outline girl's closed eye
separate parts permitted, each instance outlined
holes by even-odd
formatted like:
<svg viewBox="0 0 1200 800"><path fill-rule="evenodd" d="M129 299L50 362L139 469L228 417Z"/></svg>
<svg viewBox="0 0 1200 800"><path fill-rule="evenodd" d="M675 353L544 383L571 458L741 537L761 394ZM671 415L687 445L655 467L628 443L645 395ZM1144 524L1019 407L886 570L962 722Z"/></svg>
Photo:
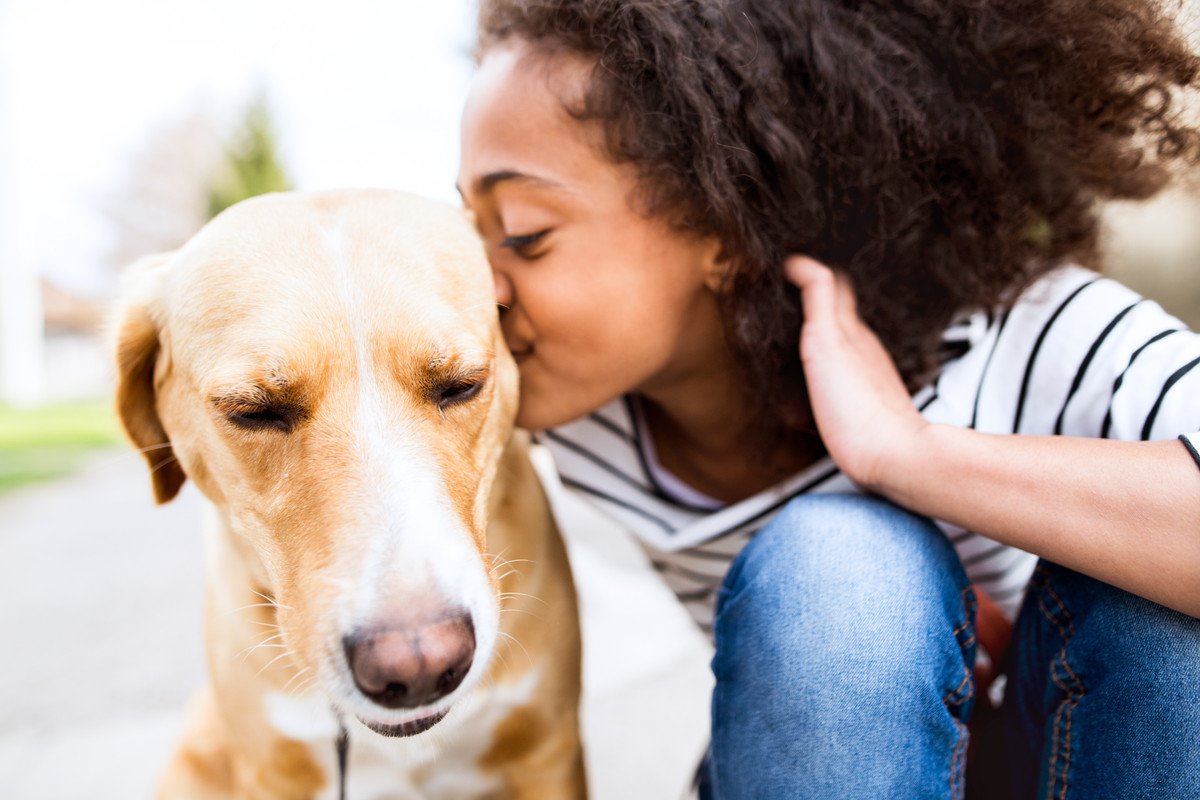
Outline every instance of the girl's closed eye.
<svg viewBox="0 0 1200 800"><path fill-rule="evenodd" d="M523 235L508 235L502 241L500 246L512 250L518 257L528 260L533 260L544 254L544 249L538 247L543 243L550 229L546 229L532 233Z"/></svg>

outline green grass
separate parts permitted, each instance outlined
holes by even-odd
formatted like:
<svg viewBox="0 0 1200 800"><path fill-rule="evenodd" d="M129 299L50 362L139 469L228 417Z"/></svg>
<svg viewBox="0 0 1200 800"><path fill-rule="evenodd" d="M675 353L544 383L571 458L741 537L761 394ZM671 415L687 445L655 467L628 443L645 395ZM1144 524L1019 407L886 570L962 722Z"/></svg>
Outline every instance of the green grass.
<svg viewBox="0 0 1200 800"><path fill-rule="evenodd" d="M21 486L66 475L73 471L90 452L117 443L120 439L119 426L108 400L53 405L30 409L16 408L0 405L0 493Z"/></svg>

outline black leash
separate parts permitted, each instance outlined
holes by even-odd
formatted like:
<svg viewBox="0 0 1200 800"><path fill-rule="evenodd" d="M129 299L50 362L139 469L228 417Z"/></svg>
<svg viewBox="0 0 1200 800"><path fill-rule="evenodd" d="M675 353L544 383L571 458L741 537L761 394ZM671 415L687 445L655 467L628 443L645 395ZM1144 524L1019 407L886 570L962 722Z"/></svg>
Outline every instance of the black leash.
<svg viewBox="0 0 1200 800"><path fill-rule="evenodd" d="M339 796L340 800L346 800L346 778L349 747L349 741L348 732L339 718L339 733L336 741L337 757L339 772Z"/></svg>

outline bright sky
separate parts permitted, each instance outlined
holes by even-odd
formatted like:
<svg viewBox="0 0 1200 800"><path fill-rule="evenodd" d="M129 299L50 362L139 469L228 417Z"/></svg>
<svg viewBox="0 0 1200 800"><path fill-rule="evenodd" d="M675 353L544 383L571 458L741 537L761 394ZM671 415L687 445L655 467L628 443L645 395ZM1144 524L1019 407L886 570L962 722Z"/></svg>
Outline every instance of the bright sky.
<svg viewBox="0 0 1200 800"><path fill-rule="evenodd" d="M300 189L363 185L402 188L456 202L453 183L458 161L458 116L472 67L468 55L475 11L470 0L343 0L339 3L271 0L0 0L0 80L7 84L7 108L0 107L0 147L7 145L8 176L14 206L0 222L0 237L19 228L43 273L74 289L96 292L108 278L99 263L109 238L99 203L120 185L127 160L154 129L204 107L226 114L244 107L259 87L266 88L286 166Z"/></svg>

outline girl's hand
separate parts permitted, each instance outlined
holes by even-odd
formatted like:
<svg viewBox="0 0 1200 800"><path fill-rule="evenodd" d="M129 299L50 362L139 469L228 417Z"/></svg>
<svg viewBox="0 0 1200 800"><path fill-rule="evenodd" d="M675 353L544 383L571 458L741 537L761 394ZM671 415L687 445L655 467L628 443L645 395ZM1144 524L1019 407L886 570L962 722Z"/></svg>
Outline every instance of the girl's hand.
<svg viewBox="0 0 1200 800"><path fill-rule="evenodd" d="M846 475L862 487L887 495L884 482L895 470L903 469L907 458L916 458L921 434L929 425L917 411L892 360L876 336L858 316L854 292L847 279L808 257L792 256L785 261L785 274L801 290L804 315L799 347L812 409L819 432L833 460Z"/></svg>
<svg viewBox="0 0 1200 800"><path fill-rule="evenodd" d="M925 421L914 406L886 350L857 315L852 288L828 269L808 258L792 257L785 262L786 276L801 289L805 319L801 334L800 351L816 425L834 461L853 481L909 510L1020 549L1191 616L1200 617L1200 503L1179 501L1197 496L1200 480L1192 457L1179 441L1127 442L1071 436L999 435ZM981 617L980 636L990 636L988 620Z"/></svg>

